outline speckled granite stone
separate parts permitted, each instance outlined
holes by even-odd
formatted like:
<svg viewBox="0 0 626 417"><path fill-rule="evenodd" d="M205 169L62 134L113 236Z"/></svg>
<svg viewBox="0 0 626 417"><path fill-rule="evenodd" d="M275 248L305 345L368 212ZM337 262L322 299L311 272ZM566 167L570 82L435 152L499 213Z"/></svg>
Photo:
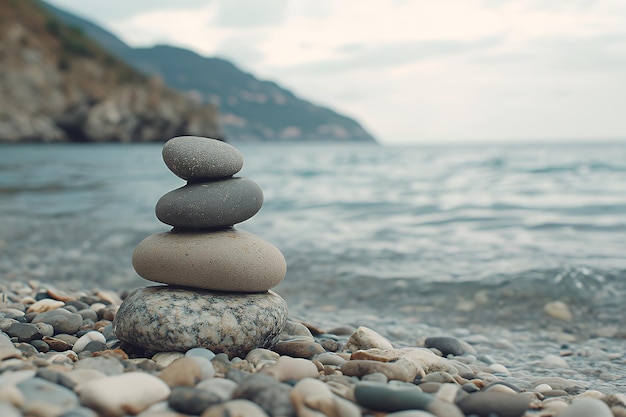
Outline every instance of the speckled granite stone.
<svg viewBox="0 0 626 417"><path fill-rule="evenodd" d="M164 144L162 154L165 164L174 174L188 181L192 181L221 178L231 176L240 171L243 165L243 158L240 152L232 146L219 140L194 136L179 136L171 139Z"/></svg>
<svg viewBox="0 0 626 417"><path fill-rule="evenodd" d="M263 292L279 284L286 276L286 262L280 251L268 242L252 234L232 229L228 229L208 232L168 232L152 235L143 240L136 248L132 260L133 265L138 274L148 280L174 285L220 291L253 292Z"/></svg>
<svg viewBox="0 0 626 417"><path fill-rule="evenodd" d="M250 294L222 293L198 290L190 290L167 286L157 286L137 289L126 298L118 311L113 324L116 336L121 340L131 344L156 351L185 351L197 347L207 348L216 353L221 352L226 353L230 357L244 357L250 350L260 347L266 348L271 346L284 325L288 314L287 304L280 296L273 292Z"/></svg>
<svg viewBox="0 0 626 417"><path fill-rule="evenodd" d="M196 183L191 183L168 193L162 196L157 202L155 211L158 219L162 222L175 227L186 228L212 228L230 226L244 221L255 215L260 209L263 203L263 193L261 189L254 181L244 178L229 178L224 180Z"/></svg>

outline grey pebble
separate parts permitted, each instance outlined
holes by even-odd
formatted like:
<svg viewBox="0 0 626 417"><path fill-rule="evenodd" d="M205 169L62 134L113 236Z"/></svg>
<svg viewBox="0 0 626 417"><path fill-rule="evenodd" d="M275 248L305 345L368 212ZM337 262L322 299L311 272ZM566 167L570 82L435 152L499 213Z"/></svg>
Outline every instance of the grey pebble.
<svg viewBox="0 0 626 417"><path fill-rule="evenodd" d="M11 325L5 332L11 337L17 337L18 342L29 342L33 340L40 340L43 336L37 326L33 324L27 323L22 323L16 322Z"/></svg>
<svg viewBox="0 0 626 417"><path fill-rule="evenodd" d="M204 348L192 348L185 353L185 356L190 357L201 357L206 359L211 360L216 356L215 353L208 349Z"/></svg>
<svg viewBox="0 0 626 417"><path fill-rule="evenodd" d="M79 361L74 365L74 369L93 369L98 371L108 376L112 376L122 374L124 371L124 367L122 363L118 360L114 358L100 356L98 357L86 358Z"/></svg>
<svg viewBox="0 0 626 417"><path fill-rule="evenodd" d="M210 406L221 403L223 401L221 397L214 393L192 387L184 387L180 386L173 389L168 399L168 403L171 408L179 412L187 414L200 415L204 410Z"/></svg>
<svg viewBox="0 0 626 417"><path fill-rule="evenodd" d="M201 183L191 183L168 193L162 196L158 201L155 208L157 218L163 223L180 228L214 228L231 226L249 219L259 211L263 203L263 193L261 189L254 181L244 178L230 178L224 180Z"/></svg>
<svg viewBox="0 0 626 417"><path fill-rule="evenodd" d="M168 140L164 145L162 151L163 160L168 168L176 175L185 180L201 180L227 177L236 174L243 167L243 158L240 152L234 147L219 140L195 136L180 136Z"/></svg>
<svg viewBox="0 0 626 417"><path fill-rule="evenodd" d="M64 387L38 377L34 377L18 383L17 386L22 392L27 402L41 402L51 404L59 407L62 409L70 409L79 405L79 400L74 392Z"/></svg>
<svg viewBox="0 0 626 417"><path fill-rule="evenodd" d="M82 324L83 320L82 316L80 314L72 313L62 308L37 314L32 321L33 324L40 323L46 323L53 326L56 334L61 333L76 333Z"/></svg>
<svg viewBox="0 0 626 417"><path fill-rule="evenodd" d="M366 408L379 411L385 411L389 412L407 410L426 410L434 399L432 395L424 393L417 387L408 384L394 385L367 382L363 382L356 385L354 389L354 394L356 403Z"/></svg>
<svg viewBox="0 0 626 417"><path fill-rule="evenodd" d="M295 415L295 410L291 401L290 396L291 386L277 381L270 376L262 374L253 374L239 384L233 393L232 399L244 399L252 401L258 405L271 416L291 416Z"/></svg>
<svg viewBox="0 0 626 417"><path fill-rule="evenodd" d="M435 348L442 352L443 356L453 355L456 356L460 356L465 354L466 350L463 343L458 339L454 337L430 337L425 340L425 346L428 348Z"/></svg>
<svg viewBox="0 0 626 417"><path fill-rule="evenodd" d="M30 342L31 346L32 346L40 352L45 353L49 351L50 347L47 343L42 340L35 340Z"/></svg>
<svg viewBox="0 0 626 417"><path fill-rule="evenodd" d="M93 310L89 308L84 308L86 309L79 310L78 312L84 320L92 320L94 323L98 321L98 314Z"/></svg>

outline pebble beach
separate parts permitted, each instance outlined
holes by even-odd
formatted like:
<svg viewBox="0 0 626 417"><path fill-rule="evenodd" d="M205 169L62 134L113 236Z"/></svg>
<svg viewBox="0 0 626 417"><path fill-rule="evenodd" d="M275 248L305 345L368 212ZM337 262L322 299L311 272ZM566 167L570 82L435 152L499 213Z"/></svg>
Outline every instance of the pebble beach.
<svg viewBox="0 0 626 417"><path fill-rule="evenodd" d="M399 325L362 316L362 322L379 328L361 325L348 313L311 312L310 319L291 316L273 347L254 349L241 358L198 348L183 352L154 352L123 344L114 333L113 320L128 291L119 293L111 290L67 291L37 281L23 282L1 282L0 336L0 415L4 416L116 416L137 415L145 417L206 416L388 416L392 417L517 416L626 416L626 396L623 385L624 351L605 351L600 337L581 342L567 341L566 334L534 334L535 360L515 356L524 334L494 336L462 329L446 330L414 324L414 340L398 330ZM555 306L552 315L566 314L563 306Z"/></svg>
<svg viewBox="0 0 626 417"><path fill-rule="evenodd" d="M598 234L597 248L582 248L598 267L554 266L524 239L528 253L496 245L478 250L470 263L463 250L448 247L447 233L464 231L457 218L443 224L418 252L412 245L422 239L389 232L394 222L341 224L350 220L320 211L318 220L329 222L326 236L317 233L325 228L303 227L302 215L272 204L260 223L248 223L257 235L236 230L231 226L252 216L261 208L262 198L254 183L208 175L182 172L177 153L164 159L173 173L192 182L164 196L156 206L157 218L175 229L167 232L147 221L156 198L141 198L141 204L127 204L130 194L125 192L105 212L98 186L72 200L72 191L45 184L29 190L0 187L10 198L0 201L3 222L0 252L0 416L242 416L541 417L626 416L626 331L622 295L626 293L619 242L609 233ZM500 229L479 228L470 241L484 245L510 234L510 224ZM351 245L332 244L336 236L359 238L352 230L366 230L372 223L371 239L353 241ZM560 231L547 242L568 256L582 252L580 247L554 245L564 239ZM516 260L539 264L520 273L496 274L499 266L511 270ZM348 215L371 215L371 205L366 201L361 208L337 203ZM434 245L455 255L444 261L423 251ZM480 268L491 270L493 275L466 281L459 272L467 269L474 277ZM50 193L67 213L55 211L55 205L32 204ZM227 269L219 263L225 258L248 266ZM225 198L207 199L205 185ZM186 153L185 146L205 146L186 141L173 149ZM440 269L461 279L437 279ZM154 193L163 193L163 180L133 184L159 184ZM204 203L235 199L207 210ZM275 247L258 236L266 237L285 251L285 259ZM99 221L100 215L117 218L119 223ZM412 276L415 264L428 279ZM222 169L231 176L242 164ZM411 232L414 228L398 225L398 232ZM317 198L325 197L325 188L319 188ZM109 177L110 170L105 170L95 176ZM181 199L191 203L182 211ZM285 260L291 265L285 278ZM12 173L13 164L2 169Z"/></svg>

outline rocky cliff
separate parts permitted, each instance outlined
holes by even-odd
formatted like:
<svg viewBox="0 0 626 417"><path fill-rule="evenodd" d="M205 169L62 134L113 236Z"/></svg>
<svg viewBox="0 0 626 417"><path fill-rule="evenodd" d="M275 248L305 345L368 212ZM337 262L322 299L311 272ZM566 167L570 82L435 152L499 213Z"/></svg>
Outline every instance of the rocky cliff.
<svg viewBox="0 0 626 417"><path fill-rule="evenodd" d="M123 63L88 38L78 29L67 26L42 8L36 0L3 0L0 4L0 107L0 142L52 142L73 141L96 142L138 142L163 141L177 135L189 134L217 137L221 137L216 106L200 104L197 99L169 89L156 77L147 77Z"/></svg>
<svg viewBox="0 0 626 417"><path fill-rule="evenodd" d="M159 45L147 48L132 48L111 33L87 20L42 2L44 7L67 24L78 27L102 46L129 65L147 74L157 75L171 88L194 95L204 102L219 105L221 125L228 140L239 141L275 141L294 142L326 140L336 142L375 142L374 138L356 121L325 107L316 105L295 95L290 91L273 82L261 80L223 59L202 56L192 51L167 45Z"/></svg>

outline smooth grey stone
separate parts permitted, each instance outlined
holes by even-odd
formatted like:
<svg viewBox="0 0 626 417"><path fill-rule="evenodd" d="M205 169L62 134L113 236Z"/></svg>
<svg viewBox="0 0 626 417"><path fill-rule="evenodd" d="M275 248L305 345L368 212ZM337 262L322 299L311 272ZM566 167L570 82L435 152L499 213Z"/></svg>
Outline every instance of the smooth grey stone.
<svg viewBox="0 0 626 417"><path fill-rule="evenodd" d="M263 203L263 193L261 189L254 181L244 178L230 178L222 180L198 183L191 183L163 195L156 204L155 211L157 218L164 223L179 228L219 228L231 226L249 219L259 211Z"/></svg>
<svg viewBox="0 0 626 417"><path fill-rule="evenodd" d="M464 355L466 352L462 342L458 339L454 337L430 337L425 340L425 346L428 348L435 348L442 352L444 356L450 355L459 356Z"/></svg>
<svg viewBox="0 0 626 417"><path fill-rule="evenodd" d="M233 399L245 399L253 402L258 405L271 416L295 416L296 412L290 398L291 386L279 382L270 376L258 373L250 376L239 383L232 396Z"/></svg>
<svg viewBox="0 0 626 417"><path fill-rule="evenodd" d="M34 340L40 340L43 336L37 326L33 324L29 323L22 323L16 322L9 327L6 332L10 337L17 337L19 342L30 342Z"/></svg>
<svg viewBox="0 0 626 417"><path fill-rule="evenodd" d="M52 325L54 328L55 334L63 333L70 334L76 333L82 324L83 320L82 316L80 314L72 313L65 309L62 308L37 314L32 321L33 324L40 323L46 323Z"/></svg>
<svg viewBox="0 0 626 417"><path fill-rule="evenodd" d="M45 342L41 340L35 340L30 342L31 346L32 346L40 352L45 353L49 351L50 350L50 346Z"/></svg>
<svg viewBox="0 0 626 417"><path fill-rule="evenodd" d="M64 387L38 377L34 377L18 383L17 386L22 392L27 402L30 403L40 402L52 404L59 407L64 410L70 409L79 405L79 400L74 392Z"/></svg>
<svg viewBox="0 0 626 417"><path fill-rule="evenodd" d="M182 413L196 415L200 415L208 407L222 402L222 399L217 394L203 390L191 387L174 387L168 399L168 403L171 408Z"/></svg>
<svg viewBox="0 0 626 417"><path fill-rule="evenodd" d="M598 399L592 398L581 398L573 401L570 406L560 413L557 417L613 417L613 413L606 403Z"/></svg>
<svg viewBox="0 0 626 417"><path fill-rule="evenodd" d="M114 358L108 357L101 356L97 357L90 357L82 359L75 363L74 369L92 369L100 372L108 376L112 376L122 374L124 371L124 367L122 363L118 360Z"/></svg>
<svg viewBox="0 0 626 417"><path fill-rule="evenodd" d="M379 411L385 411L389 412L407 410L427 410L429 406L434 399L432 395L424 393L417 387L406 384L398 386L380 383L365 382L361 382L354 387L354 394L356 403L366 408Z"/></svg>
<svg viewBox="0 0 626 417"><path fill-rule="evenodd" d="M208 349L204 348L195 348L188 350L185 354L185 356L190 357L199 357L204 358L210 361L216 356L215 353Z"/></svg>
<svg viewBox="0 0 626 417"><path fill-rule="evenodd" d="M475 415L481 417L488 417L491 415L496 415L500 417L522 417L530 405L530 397L523 394L512 394L493 391L487 392L479 392L473 393L462 399L457 403L458 407L467 415Z"/></svg>
<svg viewBox="0 0 626 417"><path fill-rule="evenodd" d="M113 323L115 333L119 339L128 343L155 351L179 351L184 352L197 347L207 348L216 353L222 352L231 357L245 357L246 353L257 347L269 347L280 332L286 320L288 314L286 302L278 295L272 291L254 294L223 293L161 286L137 289L126 298L120 307Z"/></svg>
<svg viewBox="0 0 626 417"><path fill-rule="evenodd" d="M89 319L93 321L93 322L97 322L98 321L98 317L97 313L93 310L89 308L85 308L87 309L79 310L78 312L83 318L83 320L87 320Z"/></svg>
<svg viewBox="0 0 626 417"><path fill-rule="evenodd" d="M11 341L9 337L4 333L0 333L0 361L10 358L21 358L22 354L20 350L17 349Z"/></svg>
<svg viewBox="0 0 626 417"><path fill-rule="evenodd" d="M250 233L231 229L210 232L168 232L152 235L146 238L137 245L132 258L133 267L140 276L148 280L173 285L219 291L254 292L263 292L279 284L286 276L286 262L281 252L268 242Z"/></svg>
<svg viewBox="0 0 626 417"><path fill-rule="evenodd" d="M243 165L243 157L237 149L227 143L214 139L195 136L180 136L168 140L164 145L162 151L163 160L169 169L176 175L186 180L197 180L227 177L240 171Z"/></svg>

